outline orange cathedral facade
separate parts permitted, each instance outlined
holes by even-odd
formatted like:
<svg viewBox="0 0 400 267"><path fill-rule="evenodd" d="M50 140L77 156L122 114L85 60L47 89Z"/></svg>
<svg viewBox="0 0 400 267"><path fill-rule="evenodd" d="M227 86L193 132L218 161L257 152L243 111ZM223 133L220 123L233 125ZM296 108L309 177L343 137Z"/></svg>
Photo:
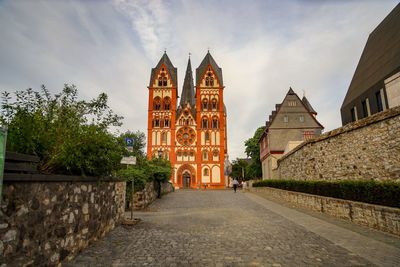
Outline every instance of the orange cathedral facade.
<svg viewBox="0 0 400 267"><path fill-rule="evenodd" d="M224 87L222 76L222 70L217 64L209 52L208 52L196 70L196 83L194 84L191 62L189 58L180 97L178 91L178 81L177 68L175 68L165 52L161 58L156 67L151 70L150 82L148 88L149 92L148 113L148 132L147 153L148 157L163 157L170 160L173 170L171 181L176 188L217 188L225 188L224 161L227 154L227 137L226 110L223 98Z"/></svg>

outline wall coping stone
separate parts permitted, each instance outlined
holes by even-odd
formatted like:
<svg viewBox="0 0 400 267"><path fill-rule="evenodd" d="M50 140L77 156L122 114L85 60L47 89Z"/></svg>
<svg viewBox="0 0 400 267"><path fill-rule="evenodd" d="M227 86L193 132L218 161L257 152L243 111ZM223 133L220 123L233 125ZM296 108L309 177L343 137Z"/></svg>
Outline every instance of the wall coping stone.
<svg viewBox="0 0 400 267"><path fill-rule="evenodd" d="M281 195L280 197L283 201L288 202L305 209L312 210L325 213L331 216L350 221L353 223L396 235L396 236L400 236L399 220L400 212L399 208L390 207L379 205L355 201L310 194L294 191L285 190L271 187L252 187L249 192L276 192ZM313 202L305 205L299 198L303 198L308 199L314 199L319 201L318 205L313 205ZM344 218L342 213L341 215L337 213L340 209L340 206L347 208L346 215ZM354 217L353 210L355 208L361 209L361 216ZM285 194L290 195L295 197L296 201L284 198ZM323 207L328 203L334 203L328 206L329 210Z"/></svg>
<svg viewBox="0 0 400 267"><path fill-rule="evenodd" d="M4 173L3 181L6 182L98 182L121 182L126 181L120 178L106 177L82 176L63 175L43 174L32 174L10 173Z"/></svg>
<svg viewBox="0 0 400 267"><path fill-rule="evenodd" d="M295 194L300 195L311 197L315 197L322 198L334 201L341 203L348 203L364 207L372 207L376 209L377 210L393 212L396 212L400 214L400 208L398 208L369 203L351 200L349 200L338 198L330 197L314 194L305 193L296 191L286 190L278 188L270 187L264 186L266 187L251 187L251 191L257 191L257 190L265 188L269 190L272 189L272 190Z"/></svg>
<svg viewBox="0 0 400 267"><path fill-rule="evenodd" d="M302 143L286 154L279 159L278 160L278 165L283 160L296 152L306 145L316 143L320 141L332 138L341 134L362 128L372 124L380 122L400 115L400 106L394 107L367 117L345 125L336 129L330 131L312 139L306 141Z"/></svg>

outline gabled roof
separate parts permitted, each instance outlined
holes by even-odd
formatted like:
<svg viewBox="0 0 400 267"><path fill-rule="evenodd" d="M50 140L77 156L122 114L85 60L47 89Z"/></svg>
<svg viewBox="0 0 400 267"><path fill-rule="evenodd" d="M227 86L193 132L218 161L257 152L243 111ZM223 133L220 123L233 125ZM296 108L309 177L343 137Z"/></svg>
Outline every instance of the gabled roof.
<svg viewBox="0 0 400 267"><path fill-rule="evenodd" d="M210 64L215 73L221 86L223 86L222 70L217 64L211 55L209 51L208 51L205 57L198 68L196 70L196 85L198 85L199 84L207 69Z"/></svg>
<svg viewBox="0 0 400 267"><path fill-rule="evenodd" d="M183 85L183 88L180 101L180 106L183 107L188 103L193 107L195 106L194 91L193 76L192 71L190 58L189 58Z"/></svg>
<svg viewBox="0 0 400 267"><path fill-rule="evenodd" d="M166 68L168 73L171 75L171 80L172 78L173 85L177 87L177 68L174 67L165 51L164 53L160 60L155 68L152 68L150 80L149 85L151 87L154 80L162 65L163 64L164 64Z"/></svg>
<svg viewBox="0 0 400 267"><path fill-rule="evenodd" d="M342 108L347 105L364 92L382 80L393 74L396 70L400 69L400 5L399 3L389 14L374 30L369 36L356 69L348 90L343 102Z"/></svg>
<svg viewBox="0 0 400 267"><path fill-rule="evenodd" d="M284 102L288 95L294 95L309 113L312 118L322 129L324 128L323 125L311 114L313 113L306 105L298 96L293 90L290 86L290 88L281 104L276 104L276 110L273 110L270 116L269 115L269 119L266 123L266 127L265 131L266 133L271 126L276 116L280 111ZM315 113L316 115L316 111L313 109L312 108L310 104L308 103L311 108Z"/></svg>
<svg viewBox="0 0 400 267"><path fill-rule="evenodd" d="M310 113L317 115L317 113L313 108L306 97L304 96L303 95L302 101L303 103Z"/></svg>

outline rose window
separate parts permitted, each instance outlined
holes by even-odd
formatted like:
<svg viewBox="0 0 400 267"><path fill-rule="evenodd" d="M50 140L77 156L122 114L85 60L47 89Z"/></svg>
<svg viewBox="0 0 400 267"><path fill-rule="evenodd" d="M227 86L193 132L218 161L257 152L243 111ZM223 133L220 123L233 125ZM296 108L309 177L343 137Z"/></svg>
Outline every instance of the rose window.
<svg viewBox="0 0 400 267"><path fill-rule="evenodd" d="M195 141L196 137L195 131L191 128L187 127L183 127L179 129L177 133L177 139L180 144L185 145L189 145L193 143Z"/></svg>

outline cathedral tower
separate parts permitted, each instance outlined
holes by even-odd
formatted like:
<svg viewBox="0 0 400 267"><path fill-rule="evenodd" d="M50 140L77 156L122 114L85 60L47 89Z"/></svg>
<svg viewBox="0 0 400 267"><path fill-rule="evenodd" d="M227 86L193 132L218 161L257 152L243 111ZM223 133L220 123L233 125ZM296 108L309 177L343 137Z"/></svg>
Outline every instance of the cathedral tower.
<svg viewBox="0 0 400 267"><path fill-rule="evenodd" d="M148 119L148 131L147 154L149 158L162 155L165 159L172 159L175 135L175 120L177 96L177 70L171 62L166 53L164 53L156 67L152 69L149 86Z"/></svg>
<svg viewBox="0 0 400 267"><path fill-rule="evenodd" d="M171 179L175 187L184 188L224 188L224 160L227 153L226 124L226 111L223 99L223 90L222 71L208 52L196 71L196 92L194 86L193 75L190 58L189 58L185 74L181 96L178 107L177 105L177 71L165 53L157 66L152 70L149 89L148 136L147 154L149 158L162 156L170 160L173 168L173 173Z"/></svg>

